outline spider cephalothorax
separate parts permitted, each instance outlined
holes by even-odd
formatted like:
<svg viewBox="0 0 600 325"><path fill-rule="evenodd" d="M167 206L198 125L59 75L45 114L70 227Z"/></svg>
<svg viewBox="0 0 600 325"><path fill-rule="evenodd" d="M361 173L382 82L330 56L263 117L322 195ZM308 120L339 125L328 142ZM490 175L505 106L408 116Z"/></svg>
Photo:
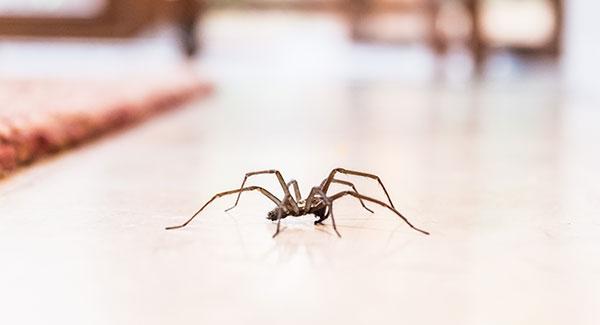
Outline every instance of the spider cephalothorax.
<svg viewBox="0 0 600 325"><path fill-rule="evenodd" d="M357 198L365 209L372 213L374 212L364 204L363 200L378 204L389 209L408 224L412 228L424 234L430 235L429 233L415 227L401 214L395 208L387 191L379 177L375 175L341 168L336 168L330 172L329 176L318 186L313 187L306 199L302 199L298 184L294 179L286 184L280 172L276 170L269 170L247 173L239 189L217 193L194 214L191 218L181 225L169 227L165 229L175 229L184 227L190 222L209 204L217 198L228 195L238 193L237 198L233 206L225 211L227 211L237 206L242 192L249 191L259 191L276 204L276 208L268 212L267 219L277 222L277 229L273 236L274 237L279 233L281 219L292 216L296 217L311 214L318 218L314 224L320 224L329 217L331 217L333 228L337 235L341 237L337 229L333 215L332 202L347 195ZM377 180L379 184L382 188L390 204L381 201L358 193L354 185L347 181L339 180L335 178L336 173L365 177ZM260 174L275 174L284 192L284 198L281 200L262 187L254 186L244 187L248 178ZM327 196L327 192L331 183L336 183L348 186L353 190L343 191L331 196ZM290 194L290 187L293 187L294 197Z"/></svg>

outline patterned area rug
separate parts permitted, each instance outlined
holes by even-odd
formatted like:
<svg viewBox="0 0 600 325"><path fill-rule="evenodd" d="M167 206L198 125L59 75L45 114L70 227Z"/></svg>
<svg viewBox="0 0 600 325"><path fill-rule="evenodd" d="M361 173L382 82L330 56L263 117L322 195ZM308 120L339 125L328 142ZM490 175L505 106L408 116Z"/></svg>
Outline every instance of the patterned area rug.
<svg viewBox="0 0 600 325"><path fill-rule="evenodd" d="M158 76L142 78L129 78L125 80L0 80L0 178L20 167L31 163L43 157L81 144L107 133L142 121L156 114L179 106L186 101L199 96L207 96L213 87L189 74L176 74L169 76Z"/></svg>

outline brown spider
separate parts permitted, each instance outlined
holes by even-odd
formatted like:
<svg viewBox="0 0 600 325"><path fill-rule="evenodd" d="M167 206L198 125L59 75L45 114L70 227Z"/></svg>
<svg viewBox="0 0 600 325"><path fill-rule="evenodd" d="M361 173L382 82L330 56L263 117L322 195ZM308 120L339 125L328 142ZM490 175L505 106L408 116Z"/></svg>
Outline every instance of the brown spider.
<svg viewBox="0 0 600 325"><path fill-rule="evenodd" d="M407 223L411 228L424 234L429 235L427 231L419 229L414 226L399 212L395 208L387 191L379 177L375 175L341 168L337 168L332 170L327 178L318 187L313 187L307 198L303 200L299 188L297 181L292 180L286 184L280 172L276 170L270 170L251 172L246 174L240 188L239 189L222 192L216 194L197 211L191 218L181 225L168 227L167 226L166 230L182 228L192 221L204 208L217 198L228 195L238 193L238 195L234 205L225 211L228 211L237 206L242 192L258 190L278 206L268 213L267 219L277 222L277 228L273 236L274 238L280 231L280 225L281 219L291 216L296 217L312 214L319 219L313 223L316 225L320 224L330 216L332 221L333 228L338 236L341 237L337 229L332 210L332 202L344 196L349 195L357 198L365 209L373 213L363 202L364 200L378 204L389 209ZM389 205L383 202L358 193L355 187L352 183L334 178L337 172L348 175L352 175L370 178L378 181L382 188L389 202ZM256 186L243 187L249 177L261 174L275 174L284 192L284 197L282 201L264 188ZM328 197L326 194L332 182L352 187L352 191L343 191ZM291 196L289 188L293 186L295 199Z"/></svg>

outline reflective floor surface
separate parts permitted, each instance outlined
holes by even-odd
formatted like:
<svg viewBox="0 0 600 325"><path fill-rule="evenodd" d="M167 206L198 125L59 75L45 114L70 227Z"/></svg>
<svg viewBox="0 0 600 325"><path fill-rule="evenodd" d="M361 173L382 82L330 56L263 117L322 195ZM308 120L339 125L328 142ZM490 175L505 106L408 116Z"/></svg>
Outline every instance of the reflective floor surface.
<svg viewBox="0 0 600 325"><path fill-rule="evenodd" d="M594 324L598 318L600 223L597 218L600 156L594 146L599 132L595 122L600 112L556 92L522 85L488 86L467 89L413 88L402 84L373 82L364 84L316 85L222 86L213 99L160 118L145 125L43 163L11 177L0 185L0 249L3 265L0 271L2 318L18 323L162 324L167 323L302 323L327 321L333 324L391 323L533 324ZM284 231L273 240L274 225L264 218L272 204L257 194L245 194L237 208L227 213L222 211L234 202L232 196L217 201L184 230L166 231L164 227L182 222L216 192L238 187L246 171L278 167L288 179L298 179L304 195L337 165L380 174L400 210L417 225L432 232L428 237L411 230L390 212L376 207L373 216L352 199L340 199L334 206L342 239L337 238L329 224L315 228L312 217L283 220ZM360 192L384 198L376 184L353 178ZM252 181L282 195L273 178L264 175Z"/></svg>

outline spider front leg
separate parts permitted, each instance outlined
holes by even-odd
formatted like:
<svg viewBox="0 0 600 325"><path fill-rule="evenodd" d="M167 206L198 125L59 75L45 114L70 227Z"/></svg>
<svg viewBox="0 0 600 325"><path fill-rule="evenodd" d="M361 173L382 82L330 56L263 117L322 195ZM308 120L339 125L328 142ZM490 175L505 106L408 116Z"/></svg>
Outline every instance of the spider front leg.
<svg viewBox="0 0 600 325"><path fill-rule="evenodd" d="M286 195L283 199L277 210L277 225L276 232L272 235L273 238L278 235L280 231L281 219L285 218L289 214L289 210L291 210L295 206L298 210L299 208L293 200L290 195ZM293 185L295 189L296 196L301 199L298 186L296 181L292 179L287 185L288 187ZM283 215L284 211L286 214L285 216Z"/></svg>
<svg viewBox="0 0 600 325"><path fill-rule="evenodd" d="M327 197L323 191L319 188L316 192L321 196L327 205L328 207L328 212L326 217L324 218L331 217L333 228L339 238L341 238L341 236L337 229L332 207L332 201ZM321 222L317 223L321 225Z"/></svg>
<svg viewBox="0 0 600 325"><path fill-rule="evenodd" d="M383 202L373 198L350 191L344 191L329 197L330 203L338 199L347 195L350 195L356 198L361 199L372 202L387 208L393 212L399 217L407 224L413 229L426 235L430 235L430 233L426 231L420 229L414 226L410 223L406 217L405 217L398 211L393 207Z"/></svg>
<svg viewBox="0 0 600 325"><path fill-rule="evenodd" d="M272 236L272 238L274 238L279 234L280 230L281 219L283 219L283 207L286 201L289 197L290 196L285 196L282 201L282 202L279 206L277 220L277 225L275 233Z"/></svg>
<svg viewBox="0 0 600 325"><path fill-rule="evenodd" d="M324 215L318 215L319 219L314 222L315 225L320 225L326 219L331 216L333 227L337 235L341 238L341 236L338 231L336 225L332 210L332 202L325 194L320 187L313 187L309 195L306 200L306 208L309 209L311 208L316 196L319 195L327 205L327 213L324 213Z"/></svg>
<svg viewBox="0 0 600 325"><path fill-rule="evenodd" d="M281 201L271 193L265 189L261 187L255 186L248 187L229 191L221 192L216 194L207 202L189 219L181 225L166 227L167 230L176 229L184 227L188 224L207 206L217 198L224 196L243 192L247 191L251 191L258 190L277 205L280 206L282 205L282 201Z"/></svg>
<svg viewBox="0 0 600 325"><path fill-rule="evenodd" d="M310 192L306 199L304 207L306 214L312 208L315 197L319 192L319 191L323 192L322 191L319 187L313 187ZM322 216L318 216L320 220L314 221L315 225L320 223L327 218L328 214L326 216L325 214Z"/></svg>
<svg viewBox="0 0 600 325"><path fill-rule="evenodd" d="M275 174L275 175L283 190L285 196L291 196L287 186L280 172L276 170L264 170L262 171L258 171L246 173L242 183L240 189L244 187L245 184L249 177L262 174ZM233 206L224 211L228 211L236 207L239 201L241 196L241 192L239 192L235 202ZM297 203L294 208L295 212L298 212ZM294 199L289 198L292 200Z"/></svg>
<svg viewBox="0 0 600 325"><path fill-rule="evenodd" d="M335 179L335 178L331 180L331 183L336 183L344 185L349 186L358 194L360 194L357 190L353 183L347 181ZM374 211L368 208L364 203L362 199L359 199L360 202L363 207L364 208L371 213L374 213ZM325 180L323 180L320 186L320 188L323 188L323 186L327 180L326 178Z"/></svg>
<svg viewBox="0 0 600 325"><path fill-rule="evenodd" d="M330 185L333 181L336 173L340 173L348 175L352 175L357 176L369 178L376 180L382 188L388 200L391 207L395 207L384 185L379 176L372 174L351 170L349 170L342 168L336 168L331 171L328 177L321 187L324 193L327 193Z"/></svg>
<svg viewBox="0 0 600 325"><path fill-rule="evenodd" d="M288 192L284 197L281 203L277 212L277 225L276 232L272 236L273 239L279 234L280 230L281 219L283 219L283 211L287 204L293 208L295 207L299 212L300 209L295 201L293 200ZM296 180L292 180L285 185L288 189L293 186L294 191L297 201L301 201L301 196L298 184Z"/></svg>

